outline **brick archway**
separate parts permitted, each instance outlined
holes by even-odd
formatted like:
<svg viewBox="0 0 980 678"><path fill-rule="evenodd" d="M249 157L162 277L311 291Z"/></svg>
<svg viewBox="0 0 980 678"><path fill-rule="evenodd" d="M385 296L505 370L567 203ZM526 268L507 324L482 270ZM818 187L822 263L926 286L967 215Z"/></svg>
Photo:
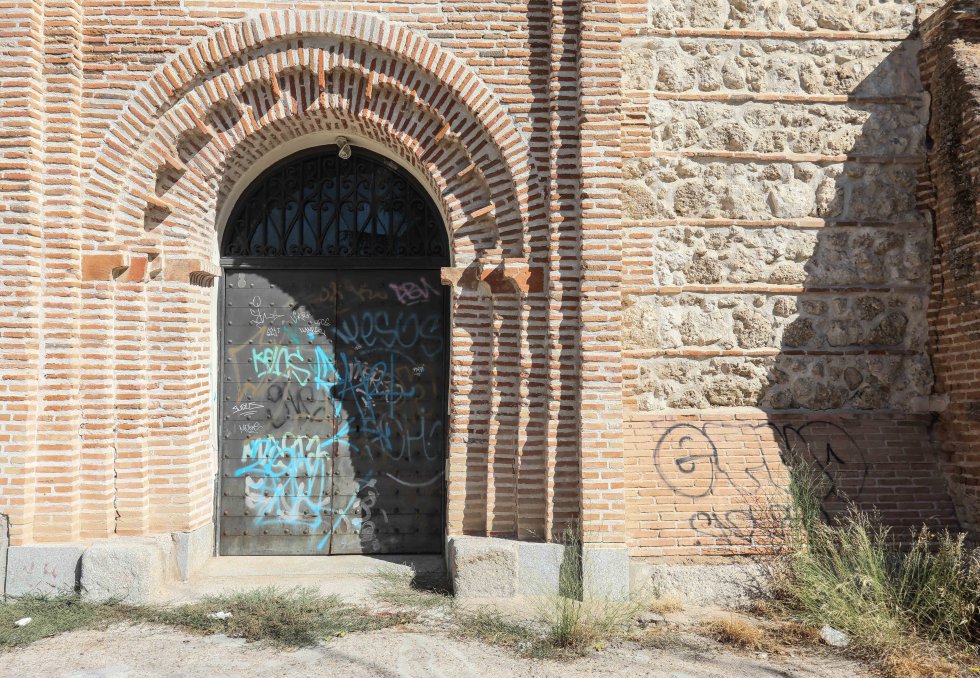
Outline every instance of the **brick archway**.
<svg viewBox="0 0 980 678"><path fill-rule="evenodd" d="M440 194L452 193L461 202L451 224L454 232L465 218L493 217L511 256L529 256L543 205L540 189L531 179L527 145L492 90L461 61L424 38L373 15L347 12L283 12L264 15L226 28L184 50L163 67L131 100L123 116L106 138L87 182L87 220L100 219L94 212L113 214L114 227L121 235L144 211L152 181L184 144L203 139L200 159L187 167L203 181L213 180L236 142L280 120L323 111L336 112L344 124L361 123L388 130L427 172L441 181ZM453 190L452 183L461 180L482 184L480 193Z"/></svg>
<svg viewBox="0 0 980 678"><path fill-rule="evenodd" d="M449 225L454 268L445 270L443 281L453 287L448 467L449 532L543 534L554 499L546 494L547 466L537 463L519 480L516 459L546 456L546 441L524 436L535 418L547 416L546 390L530 388L530 382L544 383L543 349L528 330L530 317L546 318L547 219L542 189L530 179L527 146L494 94L461 61L417 35L372 16L342 12L280 13L245 21L192 45L160 70L132 100L103 146L86 185L86 226L103 234L88 257L89 281L104 291L84 307L86 316L116 318L107 338L119 343L129 326L145 329L115 354L116 373L86 375L89 387L114 392L115 415L132 422L124 432L113 429L112 417L90 416L86 424L105 457L112 457L114 483L127 489L111 502L90 507L90 513L104 515L109 532L137 534L194 529L211 521L215 453L213 291L208 289L217 273L218 215L235 186L253 164L280 146L327 134L366 140L426 180ZM533 526L518 529L520 495L541 508L540 515L524 509ZM466 496L481 492L482 513L470 511ZM151 479L169 472L172 481L164 485ZM126 375L125 389L119 390L119 369Z"/></svg>

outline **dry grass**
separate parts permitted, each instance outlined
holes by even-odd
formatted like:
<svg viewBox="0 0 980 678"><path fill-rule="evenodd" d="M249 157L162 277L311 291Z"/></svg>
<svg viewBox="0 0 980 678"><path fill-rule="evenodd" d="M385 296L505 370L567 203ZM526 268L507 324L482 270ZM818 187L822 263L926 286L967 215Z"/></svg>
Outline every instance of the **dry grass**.
<svg viewBox="0 0 980 678"><path fill-rule="evenodd" d="M548 658L555 659L571 656L569 652L552 644L546 635L527 622L511 619L492 609L484 609L476 611L456 610L454 617L456 623L452 634L461 638L474 638L486 643L510 649L523 656L541 659Z"/></svg>
<svg viewBox="0 0 980 678"><path fill-rule="evenodd" d="M452 598L444 588L419 582L418 578L414 572L389 568L385 568L371 575L372 592L377 599L395 606L419 610L444 610L450 608L452 604Z"/></svg>
<svg viewBox="0 0 980 678"><path fill-rule="evenodd" d="M880 658L879 663L886 678L953 678L960 675L960 669L957 665L946 658L937 656L926 646L913 646L891 648Z"/></svg>
<svg viewBox="0 0 980 678"><path fill-rule="evenodd" d="M581 542L576 527L567 527L561 538L564 556L559 571L557 593L550 593L538 599L537 618L548 630L548 640L553 646L574 652L581 653L589 649L601 649L608 641L623 637L631 627L637 617L647 606L644 600L638 597L621 598L616 591L609 591L602 595L591 595L586 592Z"/></svg>
<svg viewBox="0 0 980 678"><path fill-rule="evenodd" d="M728 617L719 617L709 621L704 625L703 629L707 635L724 644L748 650L761 651L771 648L764 630L752 623L733 615Z"/></svg>
<svg viewBox="0 0 980 678"><path fill-rule="evenodd" d="M655 625L635 629L630 632L627 639L645 648L661 650L669 650L685 646L680 639L678 628L666 625Z"/></svg>
<svg viewBox="0 0 980 678"><path fill-rule="evenodd" d="M781 619L785 616L783 608L775 604L767 599L757 598L750 601L746 609L750 613L756 616L768 619Z"/></svg>
<svg viewBox="0 0 980 678"><path fill-rule="evenodd" d="M655 613L664 614L679 612L684 610L684 606L681 598L676 594L666 594L653 599L649 606L649 610Z"/></svg>
<svg viewBox="0 0 980 678"><path fill-rule="evenodd" d="M338 596L324 596L314 589L295 588L287 589L266 588L256 590L204 598L198 602L171 608L143 610L136 618L145 621L165 624L205 634L219 633L251 641L265 641L280 647L299 647L313 645L322 640L354 632L380 629L415 620L415 613L376 613L345 603ZM226 619L215 619L209 615L219 611L230 612L231 616Z"/></svg>
<svg viewBox="0 0 980 678"><path fill-rule="evenodd" d="M27 644L59 633L85 628L104 628L113 623L158 623L204 634L219 633L252 641L263 640L282 647L297 647L315 644L321 640L353 632L379 629L414 620L415 613L374 613L343 602L335 596L324 596L312 589L279 589L270 588L206 598L198 602L169 608L136 607L112 603L94 603L73 595L50 598L38 597L21 598L0 605L0 650ZM14 620L31 616L31 623L23 627L14 626ZM216 619L209 616L218 611L232 613L228 619Z"/></svg>
<svg viewBox="0 0 980 678"><path fill-rule="evenodd" d="M782 644L790 646L815 646L821 643L820 630L815 627L791 621L776 624L767 634L771 639Z"/></svg>
<svg viewBox="0 0 980 678"><path fill-rule="evenodd" d="M819 629L792 621L784 621L769 623L764 626L756 624L750 620L732 615L727 617L718 617L706 623L701 629L705 634L721 643L740 649L754 651L763 651L776 654L783 654L794 648L812 648L821 644Z"/></svg>
<svg viewBox="0 0 980 678"><path fill-rule="evenodd" d="M923 529L912 535L911 543L895 537L876 515L861 512L854 506L828 523L820 513L820 498L827 493L819 477L801 469L793 469L790 482L792 536L789 550L782 556L775 581L777 591L786 612L794 618L818 627L826 623L850 636L849 656L874 661L889 678L912 678L957 675L957 664L976 663L980 645L980 550L969 548L963 535Z"/></svg>

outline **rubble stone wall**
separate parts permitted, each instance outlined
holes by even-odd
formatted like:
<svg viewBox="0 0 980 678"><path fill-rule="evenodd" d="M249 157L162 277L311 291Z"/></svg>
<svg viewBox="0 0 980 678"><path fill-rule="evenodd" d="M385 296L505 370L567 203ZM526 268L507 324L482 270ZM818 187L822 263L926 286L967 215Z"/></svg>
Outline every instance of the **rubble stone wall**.
<svg viewBox="0 0 980 678"><path fill-rule="evenodd" d="M933 7L927 3L789 2L650 2L646 20L624 40L624 311L623 344L627 407L627 481L632 549L640 557L747 554L765 548L775 526L750 513L779 495L787 465L802 459L834 478L841 473L867 473L860 487L834 482L836 508L844 498L878 507L890 524L955 523L931 429L935 404L927 316L933 239L931 216L920 202L921 170L926 153L929 100L918 77L919 22ZM913 483L907 465L921 467L926 483Z"/></svg>

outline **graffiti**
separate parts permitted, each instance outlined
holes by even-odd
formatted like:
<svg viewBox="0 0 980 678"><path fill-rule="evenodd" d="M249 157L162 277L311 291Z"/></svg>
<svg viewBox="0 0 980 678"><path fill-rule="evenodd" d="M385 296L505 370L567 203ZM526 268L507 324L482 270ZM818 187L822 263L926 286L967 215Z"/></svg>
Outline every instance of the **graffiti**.
<svg viewBox="0 0 980 678"><path fill-rule="evenodd" d="M810 421L798 426L786 424L782 426L769 425L777 434L780 442L781 458L784 464L791 466L803 462L820 471L826 487L824 500L840 495L856 500L863 492L869 471L869 467L861 447L847 431L835 423L824 421Z"/></svg>
<svg viewBox="0 0 980 678"><path fill-rule="evenodd" d="M309 421L329 421L329 416L326 406L327 401L321 397L317 397L317 388L313 385L301 386L294 383L287 384L273 383L268 386L265 394L269 405L269 410L267 423L274 429L279 429L297 417Z"/></svg>
<svg viewBox="0 0 980 678"><path fill-rule="evenodd" d="M271 322L274 322L286 316L282 314L276 313L273 311L262 311L252 308L250 312L251 319L249 324L255 326L261 326Z"/></svg>
<svg viewBox="0 0 980 678"><path fill-rule="evenodd" d="M295 435L291 433L287 433L278 438L271 436L246 441L243 445L242 450L241 460L263 462L276 461L282 458L293 459L326 457L330 456L331 447L338 439L338 435L323 437L316 435Z"/></svg>
<svg viewBox="0 0 980 678"><path fill-rule="evenodd" d="M389 473L384 474L389 478L398 484L409 487L420 488L429 486L438 481L443 477L444 473L440 471L433 477L423 482L415 483L403 480Z"/></svg>
<svg viewBox="0 0 980 678"><path fill-rule="evenodd" d="M373 476L373 471L369 471L366 477L357 483L357 489L342 509L331 508L334 518L330 529L318 546L319 550L323 548L329 538L343 526L349 532L359 533L361 544L372 551L380 550L380 544L376 536L375 523L372 512L379 494L374 489L377 481Z"/></svg>
<svg viewBox="0 0 980 678"><path fill-rule="evenodd" d="M287 346L273 346L262 349L252 349L252 358L256 376L260 378L270 375L296 381L302 385L306 384L310 376L310 371L299 364L306 362L302 352L299 348L291 348Z"/></svg>
<svg viewBox="0 0 980 678"><path fill-rule="evenodd" d="M697 534L711 537L724 544L757 544L760 539L770 538L785 516L789 500L780 489L785 486L784 469L804 465L814 470L822 479L824 504L842 498L857 499L863 491L869 470L863 451L851 435L840 425L827 421L811 421L801 424L779 424L771 422L747 428L776 438L780 468L774 471L764 453L746 462L744 449L745 428L719 424L676 424L663 432L654 449L653 462L661 483L677 495L690 499L716 498L711 509L694 512L688 522ZM718 440L728 441L739 440L739 450L729 458L719 452ZM732 497L740 497L737 508L733 507Z"/></svg>
<svg viewBox="0 0 980 678"><path fill-rule="evenodd" d="M756 542L760 529L760 523L768 520L768 514L764 519L757 509L749 508L745 509L699 511L693 514L689 521L691 528L700 535L707 536L715 536L721 533L725 535L724 542L729 545L739 544L750 545Z"/></svg>
<svg viewBox="0 0 980 678"><path fill-rule="evenodd" d="M337 327L337 338L361 351L365 346L369 349L405 349L420 348L425 356L432 357L442 352L444 339L442 335L441 316L435 313L423 315L398 311L393 315L385 310L367 310L347 316Z"/></svg>
<svg viewBox="0 0 980 678"><path fill-rule="evenodd" d="M377 301L387 301L388 295L384 289L380 289L369 286L359 286L347 291L360 302Z"/></svg>
<svg viewBox="0 0 980 678"><path fill-rule="evenodd" d="M419 509L406 510L419 500L440 525L445 432L441 370L429 368L444 355L443 309L421 304L439 298L442 292L431 274L379 284L364 276L364 284L339 283L325 290L316 290L284 309L278 296L273 308L256 293L248 304L249 331L240 323L228 323L223 382L230 413L250 419L225 425L226 445L236 438L241 448L225 454L226 477L237 478L234 492L221 502L248 516L244 533L231 533L252 539L251 527L259 528L263 539L302 538L306 548L345 553L389 551L406 548L408 536L419 530ZM257 272L255 288L268 289ZM238 311L241 317L247 316L238 296ZM274 283L272 287L286 292L288 285ZM323 318L325 308L335 315Z"/></svg>
<svg viewBox="0 0 980 678"><path fill-rule="evenodd" d="M310 455L298 456L288 453L293 448L291 444L281 445L271 437L261 441L261 451L253 448L253 443L247 442L243 447L243 460L247 459L252 462L235 471L235 477L245 477L245 506L255 514L256 525L275 523L295 525L302 524L315 529L322 521L321 512L324 507L324 500L329 498L329 475L327 471L328 462L323 455Z"/></svg>
<svg viewBox="0 0 980 678"><path fill-rule="evenodd" d="M389 287L394 291L399 303L408 306L427 301L431 298L439 295L438 291L434 289L426 278L421 278L418 282L410 281L402 283L390 283Z"/></svg>
<svg viewBox="0 0 980 678"><path fill-rule="evenodd" d="M707 496L713 492L716 476L721 472L717 449L703 427L687 424L681 424L670 427L657 444L654 454L655 465L662 481L675 492L687 497L698 498Z"/></svg>

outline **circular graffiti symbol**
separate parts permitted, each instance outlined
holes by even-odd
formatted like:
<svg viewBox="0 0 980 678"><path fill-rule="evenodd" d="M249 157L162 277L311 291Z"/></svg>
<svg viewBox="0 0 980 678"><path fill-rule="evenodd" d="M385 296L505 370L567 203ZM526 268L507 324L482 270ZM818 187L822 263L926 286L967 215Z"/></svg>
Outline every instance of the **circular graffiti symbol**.
<svg viewBox="0 0 980 678"><path fill-rule="evenodd" d="M696 498L708 496L712 492L719 463L717 448L704 429L690 424L678 424L667 429L658 442L654 452L654 465L662 481L675 492L685 497Z"/></svg>

